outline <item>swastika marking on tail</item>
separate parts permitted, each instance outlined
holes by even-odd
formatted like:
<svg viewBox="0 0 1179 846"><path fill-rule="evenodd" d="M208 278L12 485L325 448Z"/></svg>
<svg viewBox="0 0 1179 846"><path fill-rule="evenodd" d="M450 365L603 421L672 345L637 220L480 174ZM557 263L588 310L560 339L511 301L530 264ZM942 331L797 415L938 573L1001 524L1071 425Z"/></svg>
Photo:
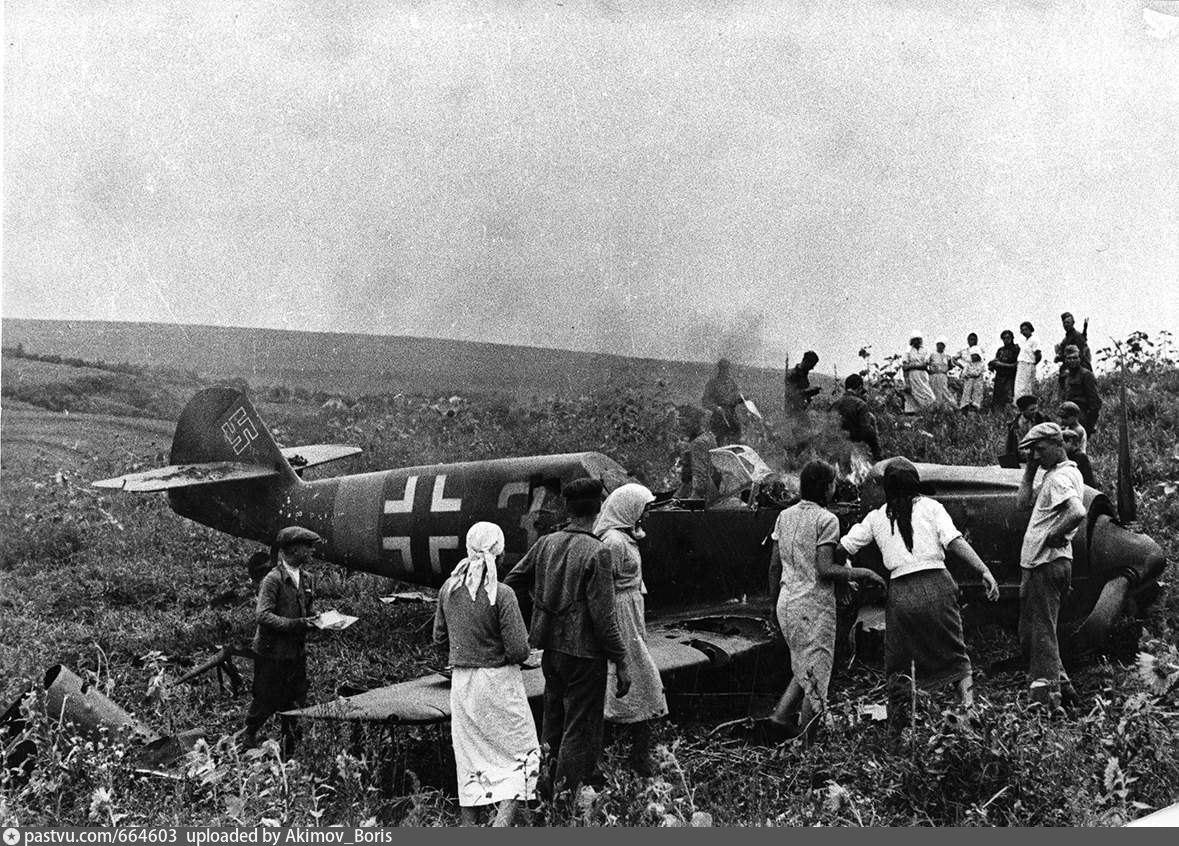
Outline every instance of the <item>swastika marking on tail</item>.
<svg viewBox="0 0 1179 846"><path fill-rule="evenodd" d="M254 420L247 413L245 408L239 406L221 426L222 433L235 455L239 455L247 449L250 443L258 438L258 430Z"/></svg>

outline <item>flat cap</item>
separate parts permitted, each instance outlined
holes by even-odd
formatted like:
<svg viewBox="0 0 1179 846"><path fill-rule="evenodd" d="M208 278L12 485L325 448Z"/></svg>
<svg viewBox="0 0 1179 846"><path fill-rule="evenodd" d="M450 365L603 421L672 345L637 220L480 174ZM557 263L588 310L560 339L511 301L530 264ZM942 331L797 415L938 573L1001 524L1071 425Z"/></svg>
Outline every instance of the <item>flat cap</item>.
<svg viewBox="0 0 1179 846"><path fill-rule="evenodd" d="M306 528L299 526L288 526L280 529L275 538L275 546L281 549L298 543L317 544L323 539L316 533Z"/></svg>
<svg viewBox="0 0 1179 846"><path fill-rule="evenodd" d="M1019 449L1029 448L1036 443L1043 440L1053 440L1059 443L1063 443L1063 431L1057 423L1051 422L1045 422L1033 426L1026 434L1019 443Z"/></svg>
<svg viewBox="0 0 1179 846"><path fill-rule="evenodd" d="M604 485L600 480L588 478L580 478L572 481L563 487L562 494L567 501L601 501L604 490Z"/></svg>

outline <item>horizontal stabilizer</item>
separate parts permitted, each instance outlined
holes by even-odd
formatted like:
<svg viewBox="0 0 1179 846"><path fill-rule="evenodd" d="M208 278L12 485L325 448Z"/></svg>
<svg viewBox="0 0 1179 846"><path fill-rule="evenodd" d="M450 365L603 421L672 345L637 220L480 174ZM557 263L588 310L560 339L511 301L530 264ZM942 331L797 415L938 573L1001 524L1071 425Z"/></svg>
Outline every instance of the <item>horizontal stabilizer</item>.
<svg viewBox="0 0 1179 846"><path fill-rule="evenodd" d="M165 466L147 471L128 474L114 478L96 481L91 484L96 487L117 489L132 492L155 492L204 485L279 477L279 471L258 465L226 461Z"/></svg>
<svg viewBox="0 0 1179 846"><path fill-rule="evenodd" d="M280 451L294 469L300 470L349 457L358 454L363 451L360 447L329 444L316 444L293 447L284 447Z"/></svg>

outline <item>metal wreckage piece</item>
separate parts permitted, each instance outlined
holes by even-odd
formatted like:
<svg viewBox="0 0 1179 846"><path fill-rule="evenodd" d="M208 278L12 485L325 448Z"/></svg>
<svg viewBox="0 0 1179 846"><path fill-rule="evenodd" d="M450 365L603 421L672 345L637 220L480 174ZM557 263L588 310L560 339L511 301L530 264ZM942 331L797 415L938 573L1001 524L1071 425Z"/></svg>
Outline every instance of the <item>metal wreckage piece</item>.
<svg viewBox="0 0 1179 846"><path fill-rule="evenodd" d="M44 696L32 696L32 707L40 710L58 726L87 741L124 740L129 746L128 762L136 771L155 772L172 765L185 755L203 734L203 729L193 729L173 735L162 735L134 717L92 684L84 681L64 665L56 664L47 669L42 682ZM25 735L26 721L20 704L34 692L30 686L0 717L0 741L4 756L4 767L10 778L28 779L35 764L36 742Z"/></svg>

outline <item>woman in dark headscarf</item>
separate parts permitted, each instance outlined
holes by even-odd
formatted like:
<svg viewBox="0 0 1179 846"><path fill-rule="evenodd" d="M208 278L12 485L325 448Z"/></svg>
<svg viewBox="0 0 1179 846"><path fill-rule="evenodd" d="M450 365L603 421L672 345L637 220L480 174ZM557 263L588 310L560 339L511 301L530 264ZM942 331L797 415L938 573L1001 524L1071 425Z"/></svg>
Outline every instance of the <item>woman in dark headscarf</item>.
<svg viewBox="0 0 1179 846"><path fill-rule="evenodd" d="M877 544L890 577L886 614L886 671L888 678L890 726L896 731L902 727L910 673L915 673L916 683L928 691L954 682L962 706L972 705L972 667L964 645L956 584L944 565L947 548L980 573L989 601L998 600L998 586L992 574L955 526L942 504L922 494L917 468L905 458L891 459L884 471L885 504L871 512L840 540L845 551L851 556L871 543Z"/></svg>

